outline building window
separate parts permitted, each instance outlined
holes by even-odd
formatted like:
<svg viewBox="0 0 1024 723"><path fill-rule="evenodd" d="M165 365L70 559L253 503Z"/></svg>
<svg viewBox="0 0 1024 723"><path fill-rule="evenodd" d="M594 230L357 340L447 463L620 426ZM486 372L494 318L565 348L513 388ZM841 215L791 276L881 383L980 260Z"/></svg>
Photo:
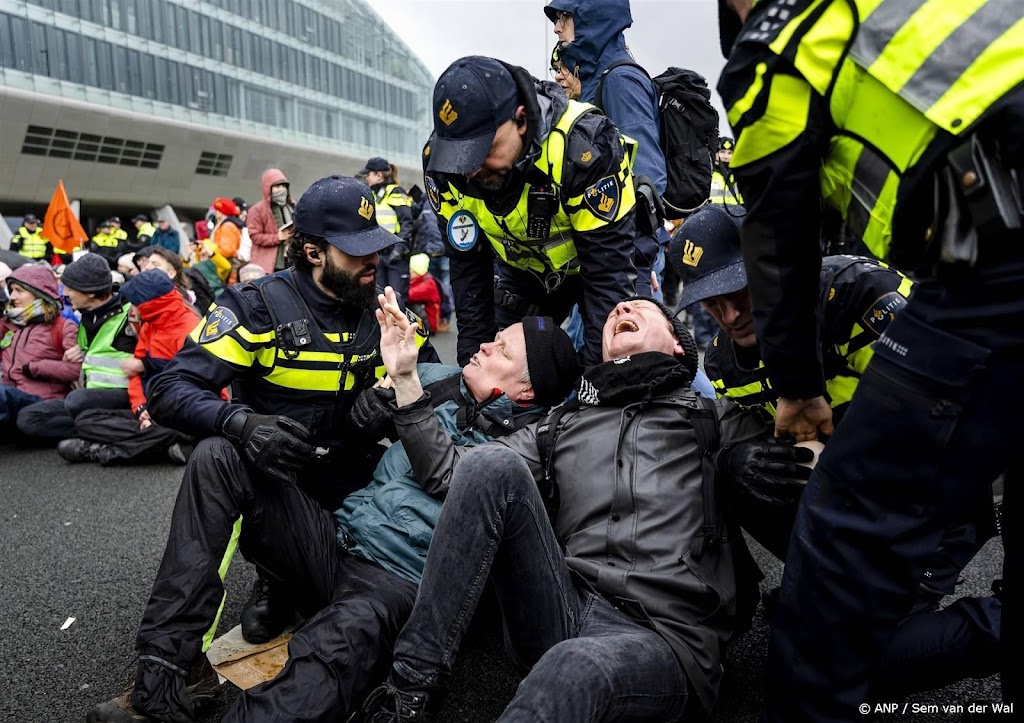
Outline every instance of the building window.
<svg viewBox="0 0 1024 723"><path fill-rule="evenodd" d="M30 125L26 132L21 152L28 155L53 157L155 169L159 167L165 147L163 145L107 136L106 137L69 130Z"/></svg>
<svg viewBox="0 0 1024 723"><path fill-rule="evenodd" d="M233 156L224 154L219 154L211 152L202 152L199 161L195 170L196 174L201 175L218 176L222 177L227 176L233 160Z"/></svg>

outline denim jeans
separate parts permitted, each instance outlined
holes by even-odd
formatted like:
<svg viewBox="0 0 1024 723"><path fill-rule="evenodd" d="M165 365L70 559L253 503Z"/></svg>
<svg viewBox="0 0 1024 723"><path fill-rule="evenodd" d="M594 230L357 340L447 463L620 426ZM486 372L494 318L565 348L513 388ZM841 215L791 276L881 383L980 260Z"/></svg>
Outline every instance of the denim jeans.
<svg viewBox="0 0 1024 723"><path fill-rule="evenodd" d="M23 392L12 386L0 384L0 432L14 426L20 410L35 403L43 401L41 397Z"/></svg>
<svg viewBox="0 0 1024 723"><path fill-rule="evenodd" d="M440 286L441 296L441 318L449 321L454 311L454 299L450 277L450 265L449 260L445 255L430 256L429 272L438 282Z"/></svg>
<svg viewBox="0 0 1024 723"><path fill-rule="evenodd" d="M546 721L552 723L603 721L666 721L680 719L686 704L688 687L684 673L667 642L576 582L567 566L531 472L520 455L495 443L468 451L456 469L430 547L416 605L395 646L394 670L398 677L426 689L439 687L450 673L462 639L488 579L492 581L502 608L507 645L516 661L531 668L499 721Z"/></svg>

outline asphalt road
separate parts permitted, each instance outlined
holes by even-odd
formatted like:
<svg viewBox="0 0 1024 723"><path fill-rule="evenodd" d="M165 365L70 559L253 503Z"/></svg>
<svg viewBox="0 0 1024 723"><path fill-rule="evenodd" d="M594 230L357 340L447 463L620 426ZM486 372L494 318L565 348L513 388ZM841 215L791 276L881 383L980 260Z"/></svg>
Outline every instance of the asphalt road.
<svg viewBox="0 0 1024 723"><path fill-rule="evenodd" d="M0 442L0 720L21 723L83 721L87 708L118 693L134 663L132 642L163 548L182 468L167 465L123 469L67 464L51 450L22 449ZM495 720L513 694L519 678L502 655L493 613L477 619L464 647L441 721L445 723L475 723ZM728 653L725 682L715 720L724 723L755 722L762 700L767 628L759 612L752 629L735 640ZM910 707L936 705L940 712L879 716L919 723L960 720L959 714L942 713L942 706L999 700L997 677L954 685L909 699ZM990 542L964 573L960 594L985 594L1001 570L1002 549L998 540ZM237 555L227 577L228 600L222 622L223 632L236 624L253 577L253 568ZM764 587L777 585L781 565L754 545L754 552L767 576ZM217 721L238 692L228 685L218 706L207 711L201 721ZM454 361L454 333L435 338L443 360ZM60 629L70 617L75 621L65 630Z"/></svg>

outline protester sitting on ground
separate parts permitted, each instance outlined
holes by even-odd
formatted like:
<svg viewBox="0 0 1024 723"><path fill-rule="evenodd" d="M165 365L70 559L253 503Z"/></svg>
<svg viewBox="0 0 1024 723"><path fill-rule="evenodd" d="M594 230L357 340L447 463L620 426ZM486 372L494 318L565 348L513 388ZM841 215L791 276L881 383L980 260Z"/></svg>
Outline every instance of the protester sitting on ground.
<svg viewBox="0 0 1024 723"><path fill-rule="evenodd" d="M77 327L63 318L60 313L62 307L56 278L47 265L27 264L8 274L4 283L9 300L0 319L0 438L7 438L14 430L21 409L44 400L60 400L66 396L81 373L81 351L76 340Z"/></svg>
<svg viewBox="0 0 1024 723"><path fill-rule="evenodd" d="M192 451L191 438L174 430L155 424L148 411L146 390L151 379L162 370L182 346L186 338L199 322L199 316L176 289L173 281L160 269L150 269L139 274L121 288L120 295L136 308L142 321L133 358L121 361L121 367L128 379L129 409L118 410L100 409L84 411L75 418L77 436L60 442L57 447L58 454L69 462L97 462L104 466L149 463L170 460L184 465Z"/></svg>
<svg viewBox="0 0 1024 723"><path fill-rule="evenodd" d="M361 719L369 723L433 720L461 641L488 579L499 596L508 644L516 661L530 668L502 720L577 722L679 720L686 709L696 718L713 710L721 682L723 648L756 602L757 574L741 535L732 531L714 501L714 474L708 459L720 433L715 411L725 406L696 396L689 388L697 368L696 347L688 332L666 307L652 300L630 299L615 305L602 328L602 362L584 371L577 398L521 431L466 453L455 469L430 545L415 606L394 647L394 662L386 683L368 696Z"/></svg>
<svg viewBox="0 0 1024 723"><path fill-rule="evenodd" d="M201 273L197 271L195 273L201 280L194 284L194 278L187 273L180 256L161 247L151 245L140 250L135 256L135 262L140 271L155 269L162 271L173 281L178 291L187 302L195 307L196 311L201 314L213 302L214 297Z"/></svg>
<svg viewBox="0 0 1024 723"><path fill-rule="evenodd" d="M24 407L18 415L17 425L21 432L33 438L57 441L75 436L74 418L88 409L129 409L128 380L120 366L121 362L132 357L138 336L129 323L130 304L114 293L111 271L102 257L90 252L64 268L61 278L67 295L75 309L82 314L77 333L78 352L68 349L66 359L70 361L81 361L84 387L70 392L65 399L50 399Z"/></svg>
<svg viewBox="0 0 1024 723"><path fill-rule="evenodd" d="M683 222L670 247L669 260L683 279L682 305L701 304L722 328L708 346L704 365L718 394L729 398L762 421L761 435L722 451L715 460L728 484L720 491L739 524L780 561L785 561L797 510L810 470L793 469L793 448L774 441L775 392L760 356L740 238L740 207L717 204L703 208ZM938 688L967 677L983 677L997 673L1001 603L997 597L962 597L939 610L943 597L953 594L964 567L995 532L991 496L975 510L964 510L964 520L948 529L925 574L914 608L897 630L880 663L874 691L880 699L897 699L922 690ZM881 333L906 306L913 285L906 276L876 261L858 256L827 256L822 260L819 300L819 336L829 402L836 423L844 416ZM765 597L769 609L777 591Z"/></svg>

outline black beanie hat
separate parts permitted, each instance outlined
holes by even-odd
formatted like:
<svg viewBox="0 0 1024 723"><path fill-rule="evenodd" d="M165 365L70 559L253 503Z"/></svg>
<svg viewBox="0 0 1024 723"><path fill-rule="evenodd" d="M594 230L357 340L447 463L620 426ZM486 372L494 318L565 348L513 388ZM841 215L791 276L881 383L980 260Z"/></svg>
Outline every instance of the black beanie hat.
<svg viewBox="0 0 1024 723"><path fill-rule="evenodd" d="M79 292L99 294L105 296L111 294L113 281L110 268L106 260L100 255L93 253L87 253L80 258L66 266L61 277L62 283L67 287Z"/></svg>
<svg viewBox="0 0 1024 723"><path fill-rule="evenodd" d="M528 316L522 319L525 337L527 364L534 393L534 403L545 406L553 406L563 402L572 390L581 372L575 349L568 335L549 317Z"/></svg>
<svg viewBox="0 0 1024 723"><path fill-rule="evenodd" d="M699 365L699 352L698 347L686 324L673 313L670 308L663 303L651 297L636 295L633 299L646 301L658 307L671 325L673 332L684 352L684 356L680 361L690 372L690 383L696 376Z"/></svg>

